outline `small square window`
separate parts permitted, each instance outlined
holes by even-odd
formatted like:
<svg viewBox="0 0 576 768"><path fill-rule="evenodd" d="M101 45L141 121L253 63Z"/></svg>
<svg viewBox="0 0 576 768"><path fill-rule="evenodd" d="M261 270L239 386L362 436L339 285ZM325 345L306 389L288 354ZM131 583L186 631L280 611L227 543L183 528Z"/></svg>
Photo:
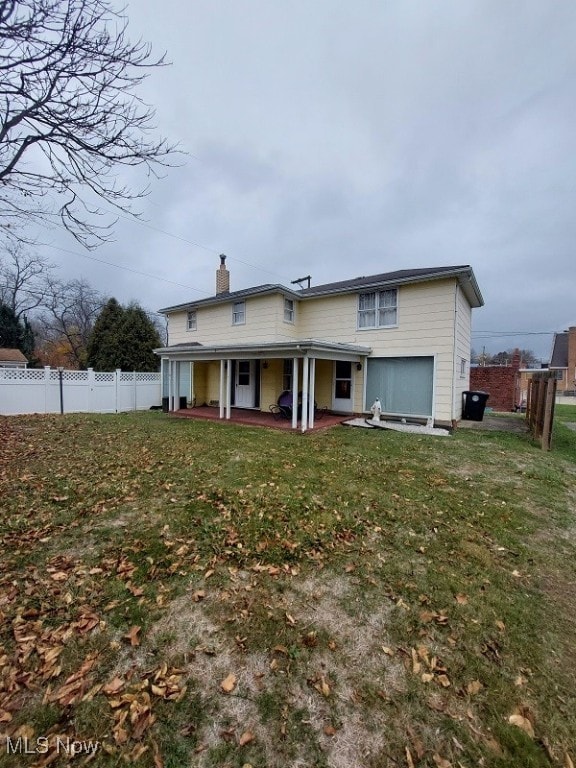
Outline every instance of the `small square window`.
<svg viewBox="0 0 576 768"><path fill-rule="evenodd" d="M235 325L245 324L245 302L243 301L241 302L235 302L233 305L232 324Z"/></svg>
<svg viewBox="0 0 576 768"><path fill-rule="evenodd" d="M465 378L466 374L466 359L462 358L460 360L460 378Z"/></svg>
<svg viewBox="0 0 576 768"><path fill-rule="evenodd" d="M294 301L290 299L284 298L284 322L294 323Z"/></svg>
<svg viewBox="0 0 576 768"><path fill-rule="evenodd" d="M188 311L187 316L187 330L191 331L197 329L197 321L196 310L192 311Z"/></svg>

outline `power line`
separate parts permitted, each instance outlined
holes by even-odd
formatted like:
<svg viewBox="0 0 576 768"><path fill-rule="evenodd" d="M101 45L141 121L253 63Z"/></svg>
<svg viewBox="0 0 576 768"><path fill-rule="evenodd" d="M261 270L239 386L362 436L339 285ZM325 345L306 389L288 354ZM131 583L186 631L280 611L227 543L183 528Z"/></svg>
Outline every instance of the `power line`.
<svg viewBox="0 0 576 768"><path fill-rule="evenodd" d="M84 258L113 267L127 271L136 274L150 278L157 281L161 281L199 293L203 295L208 295L208 292L187 285L139 270L133 268L118 264L86 254L74 251L48 243L39 242L36 244L66 253Z"/></svg>
<svg viewBox="0 0 576 768"><path fill-rule="evenodd" d="M133 223L137 223L147 228L165 235L172 238L193 246L214 254L219 255L223 249L218 250L188 239L184 237L167 231L163 229L148 223L136 217L132 218L124 214L116 213L118 217ZM290 279L285 275L267 269L261 265L256 265L235 256L226 255L229 259L259 271L287 280Z"/></svg>

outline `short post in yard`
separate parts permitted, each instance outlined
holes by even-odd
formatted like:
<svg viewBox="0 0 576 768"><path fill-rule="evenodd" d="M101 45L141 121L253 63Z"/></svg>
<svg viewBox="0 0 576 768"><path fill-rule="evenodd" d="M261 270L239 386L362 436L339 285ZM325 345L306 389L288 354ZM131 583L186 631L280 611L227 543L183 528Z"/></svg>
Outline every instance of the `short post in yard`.
<svg viewBox="0 0 576 768"><path fill-rule="evenodd" d="M64 413L64 408L63 385L63 374L64 368L61 366L58 367L59 384L59 388L60 410L60 414L63 415Z"/></svg>

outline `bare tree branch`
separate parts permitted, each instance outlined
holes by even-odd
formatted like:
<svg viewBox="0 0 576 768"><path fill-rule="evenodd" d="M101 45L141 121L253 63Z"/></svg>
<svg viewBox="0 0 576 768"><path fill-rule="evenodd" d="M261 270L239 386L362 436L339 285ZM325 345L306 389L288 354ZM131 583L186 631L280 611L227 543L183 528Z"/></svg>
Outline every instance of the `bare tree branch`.
<svg viewBox="0 0 576 768"><path fill-rule="evenodd" d="M123 10L117 12L107 0L0 0L0 211L0 229L12 234L18 224L31 219L53 221L57 213L66 228L79 240L90 247L107 238L112 224L102 209L94 205L94 200L104 201L124 211L129 211L131 202L146 193L146 189L134 190L117 181L118 166L144 166L149 174L156 175L159 167L169 165L175 154L175 148L162 138L154 139L154 110L137 95L137 89L152 68L165 65L164 57L153 59L150 46L140 40L133 44L127 37L127 21Z"/></svg>
<svg viewBox="0 0 576 768"><path fill-rule="evenodd" d="M0 303L4 304L12 310L18 320L32 311L45 305L45 301L50 294L50 286L54 279L53 272L55 267L43 257L27 253L20 243L7 243L7 257L0 259Z"/></svg>

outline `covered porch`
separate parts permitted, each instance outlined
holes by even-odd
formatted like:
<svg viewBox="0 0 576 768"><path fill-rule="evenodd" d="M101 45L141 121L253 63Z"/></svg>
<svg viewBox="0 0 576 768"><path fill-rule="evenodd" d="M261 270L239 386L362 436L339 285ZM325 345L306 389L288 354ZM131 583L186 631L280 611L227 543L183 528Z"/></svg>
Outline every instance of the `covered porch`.
<svg viewBox="0 0 576 768"><path fill-rule="evenodd" d="M324 410L344 415L362 410L365 363L371 352L370 348L308 339L260 344L206 346L198 344L181 344L156 350L162 361L163 401L164 409L173 412L182 411L186 414L201 407L209 407L212 415L217 412L217 418L231 421L233 413L263 413L276 423L272 413L282 393L284 403L288 402L289 421L285 426L305 432L315 427L317 406Z"/></svg>

